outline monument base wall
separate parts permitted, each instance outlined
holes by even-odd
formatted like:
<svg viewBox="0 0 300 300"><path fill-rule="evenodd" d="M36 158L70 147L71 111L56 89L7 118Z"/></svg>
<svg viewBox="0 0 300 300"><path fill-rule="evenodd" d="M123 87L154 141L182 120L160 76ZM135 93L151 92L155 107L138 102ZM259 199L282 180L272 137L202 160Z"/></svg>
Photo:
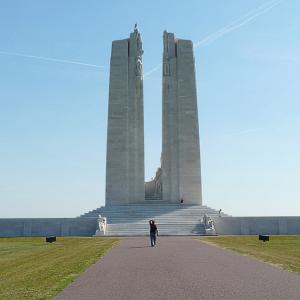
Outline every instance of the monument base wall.
<svg viewBox="0 0 300 300"><path fill-rule="evenodd" d="M11 218L9 219L0 219L0 237L23 237L46 236L93 236L95 233L98 226L97 218Z"/></svg>
<svg viewBox="0 0 300 300"><path fill-rule="evenodd" d="M291 217L283 216L279 216L277 217L214 217L213 219L215 226L216 231L218 235L256 235L260 234L275 235L300 235L300 216Z"/></svg>
<svg viewBox="0 0 300 300"><path fill-rule="evenodd" d="M97 217L86 217L84 218L16 218L0 219L0 237L16 237L55 236L93 236L98 228ZM218 217L214 216L213 219L216 231L218 235L256 235L260 234L277 235L300 235L300 217L223 217L225 216Z"/></svg>

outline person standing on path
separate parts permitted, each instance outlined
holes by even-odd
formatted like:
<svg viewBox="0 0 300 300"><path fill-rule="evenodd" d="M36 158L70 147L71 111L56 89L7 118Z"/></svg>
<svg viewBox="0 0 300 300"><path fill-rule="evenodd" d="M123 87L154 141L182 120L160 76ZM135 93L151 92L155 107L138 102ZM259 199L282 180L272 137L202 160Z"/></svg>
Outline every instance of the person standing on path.
<svg viewBox="0 0 300 300"><path fill-rule="evenodd" d="M156 225L154 220L150 220L149 222L150 228L150 237L151 247L154 247L156 244L156 238L158 234L157 226Z"/></svg>

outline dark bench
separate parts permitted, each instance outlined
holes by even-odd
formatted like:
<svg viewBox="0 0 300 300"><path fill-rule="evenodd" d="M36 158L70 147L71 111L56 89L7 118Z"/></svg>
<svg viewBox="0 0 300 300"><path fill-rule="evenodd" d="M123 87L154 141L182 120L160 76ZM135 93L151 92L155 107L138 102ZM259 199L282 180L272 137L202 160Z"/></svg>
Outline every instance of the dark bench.
<svg viewBox="0 0 300 300"><path fill-rule="evenodd" d="M259 235L259 240L260 240L264 241L262 242L269 241L269 235Z"/></svg>
<svg viewBox="0 0 300 300"><path fill-rule="evenodd" d="M46 241L47 243L51 243L56 241L56 236L48 236L50 237L46 237Z"/></svg>

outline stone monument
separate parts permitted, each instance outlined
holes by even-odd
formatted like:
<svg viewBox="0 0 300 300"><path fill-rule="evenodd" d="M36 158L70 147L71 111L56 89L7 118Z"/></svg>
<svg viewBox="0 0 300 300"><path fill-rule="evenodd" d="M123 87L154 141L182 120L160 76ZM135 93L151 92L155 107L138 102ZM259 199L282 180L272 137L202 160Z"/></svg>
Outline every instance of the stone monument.
<svg viewBox="0 0 300 300"><path fill-rule="evenodd" d="M113 41L112 46L110 70L109 104L107 144L106 181L106 205L135 204L141 203L151 199L160 200L164 202L177 203L181 200L186 204L202 205L199 134L194 55L192 42L190 40L176 39L173 33L163 32L163 109L162 154L161 165L154 179L144 184L144 133L143 100L143 68L142 57L143 53L141 37L136 25L129 39Z"/></svg>
<svg viewBox="0 0 300 300"><path fill-rule="evenodd" d="M163 37L163 119L162 146L162 182L163 200L171 202L179 202L182 198L186 204L191 204L202 205L201 177L200 168L200 157L199 134L198 115L194 58L193 45L190 40L176 39L173 33L164 32Z"/></svg>
<svg viewBox="0 0 300 300"><path fill-rule="evenodd" d="M145 198L144 177L144 127L143 104L143 70L142 57L143 53L141 36L135 24L134 31L130 34L130 38L122 40L117 40L112 42L110 69L109 100L107 143L106 178L106 206L113 205L136 203L143 202Z"/></svg>

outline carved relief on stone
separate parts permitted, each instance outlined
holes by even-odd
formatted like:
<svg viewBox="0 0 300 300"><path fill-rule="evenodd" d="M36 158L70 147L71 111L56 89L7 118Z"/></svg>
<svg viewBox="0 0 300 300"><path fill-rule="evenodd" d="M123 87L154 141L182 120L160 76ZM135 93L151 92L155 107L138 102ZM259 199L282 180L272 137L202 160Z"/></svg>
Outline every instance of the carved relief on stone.
<svg viewBox="0 0 300 300"><path fill-rule="evenodd" d="M204 224L205 228L206 229L210 229L214 230L214 223L211 217L206 215L207 214L204 214L202 222Z"/></svg>
<svg viewBox="0 0 300 300"><path fill-rule="evenodd" d="M135 71L136 76L142 76L142 62L141 58L138 57L136 60Z"/></svg>
<svg viewBox="0 0 300 300"><path fill-rule="evenodd" d="M142 48L142 42L140 34L139 30L138 32L137 24L135 24L134 31L136 42L137 55L140 59L141 57L142 56L144 52Z"/></svg>
<svg viewBox="0 0 300 300"><path fill-rule="evenodd" d="M170 64L168 62L164 62L163 65L163 75L166 76L170 76Z"/></svg>
<svg viewBox="0 0 300 300"><path fill-rule="evenodd" d="M144 52L142 48L142 43L140 35L140 33L138 33L137 38L137 52L139 57L140 57L142 56Z"/></svg>
<svg viewBox="0 0 300 300"><path fill-rule="evenodd" d="M143 87L143 82L141 78L136 78L135 83L135 88L136 86L135 91L137 96L140 97L142 93Z"/></svg>
<svg viewBox="0 0 300 300"><path fill-rule="evenodd" d="M100 214L97 220L98 222L98 230L97 228L95 235L93 236L101 236L105 235L106 231L107 220L106 217L102 217Z"/></svg>
<svg viewBox="0 0 300 300"><path fill-rule="evenodd" d="M161 176L162 172L161 168L158 168L157 173L156 171L155 182L155 194L158 196L162 197L162 181Z"/></svg>
<svg viewBox="0 0 300 300"><path fill-rule="evenodd" d="M169 51L168 47L169 49L168 44L168 32L165 30L163 34L163 38L164 52L165 57L168 58L168 52Z"/></svg>
<svg viewBox="0 0 300 300"><path fill-rule="evenodd" d="M146 198L149 197L154 197L158 199L162 199L162 188L163 190L162 183L161 175L162 173L161 168L158 168L155 178L150 181L145 183L145 190Z"/></svg>

